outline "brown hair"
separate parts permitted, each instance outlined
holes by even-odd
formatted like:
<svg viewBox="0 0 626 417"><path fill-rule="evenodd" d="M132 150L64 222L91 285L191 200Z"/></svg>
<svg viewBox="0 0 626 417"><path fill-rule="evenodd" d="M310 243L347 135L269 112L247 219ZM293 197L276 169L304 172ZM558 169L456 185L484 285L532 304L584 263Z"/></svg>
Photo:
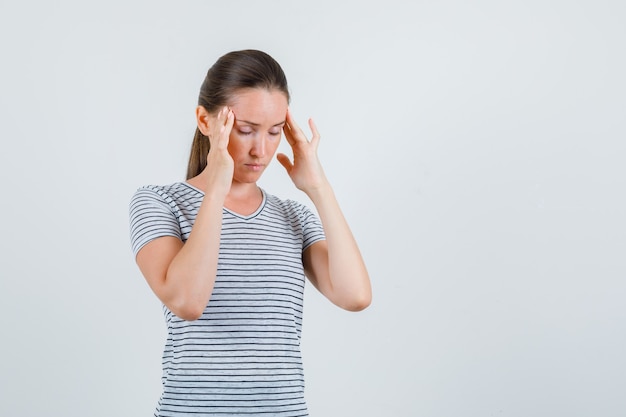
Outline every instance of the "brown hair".
<svg viewBox="0 0 626 417"><path fill-rule="evenodd" d="M284 93L288 101L290 97L286 77L280 65L270 56L262 51L254 50L242 50L228 53L219 58L208 71L200 90L198 105L204 107L208 113L214 114L231 100L238 90L252 88L264 88L270 90L278 90ZM187 180L201 173L206 166L206 160L210 147L210 140L196 128L191 150L187 171Z"/></svg>

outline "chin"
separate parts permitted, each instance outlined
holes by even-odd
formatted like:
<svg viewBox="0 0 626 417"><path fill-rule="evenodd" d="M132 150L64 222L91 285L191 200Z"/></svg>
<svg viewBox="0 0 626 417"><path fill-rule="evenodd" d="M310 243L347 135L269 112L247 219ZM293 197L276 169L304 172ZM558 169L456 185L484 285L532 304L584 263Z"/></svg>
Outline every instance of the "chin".
<svg viewBox="0 0 626 417"><path fill-rule="evenodd" d="M244 184L254 184L260 179L261 175L260 173L258 174L251 175L249 174L235 177L233 181L239 183Z"/></svg>

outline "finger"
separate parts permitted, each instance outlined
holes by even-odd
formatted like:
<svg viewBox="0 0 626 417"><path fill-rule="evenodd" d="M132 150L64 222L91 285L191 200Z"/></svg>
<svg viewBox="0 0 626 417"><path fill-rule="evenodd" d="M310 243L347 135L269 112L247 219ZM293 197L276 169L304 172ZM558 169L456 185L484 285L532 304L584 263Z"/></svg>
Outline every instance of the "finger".
<svg viewBox="0 0 626 417"><path fill-rule="evenodd" d="M283 127L283 131L285 135L285 137L288 143L292 146L295 144L295 140L293 134L292 126L294 123L293 118L291 114L289 107L287 110L286 118L286 122L284 126Z"/></svg>
<svg viewBox="0 0 626 417"><path fill-rule="evenodd" d="M227 149L229 142L229 137L233 127L235 118L234 114L232 110L225 107L220 113L218 117L219 134L218 135L218 146L222 149Z"/></svg>
<svg viewBox="0 0 626 417"><path fill-rule="evenodd" d="M291 135L291 140L294 142L308 142L307 138L302 130L297 124L291 113L290 109L288 109L287 116L287 124L289 128L289 131ZM292 144L290 140L288 139L289 143Z"/></svg>
<svg viewBox="0 0 626 417"><path fill-rule="evenodd" d="M234 113L232 109L228 109L225 113L225 123L223 127L222 128L222 132L226 137L228 139L234 125L235 117Z"/></svg>
<svg viewBox="0 0 626 417"><path fill-rule="evenodd" d="M215 114L211 116L210 120L208 136L212 147L217 146L219 142L220 138L220 134L222 126L224 126L224 111L227 107L223 107Z"/></svg>
<svg viewBox="0 0 626 417"><path fill-rule="evenodd" d="M308 123L312 133L312 137L311 142L316 148L318 144L321 136L312 118L309 118Z"/></svg>
<svg viewBox="0 0 626 417"><path fill-rule="evenodd" d="M290 160L288 156L283 153L277 153L276 157L280 164L286 169L287 173L291 172L293 165Z"/></svg>

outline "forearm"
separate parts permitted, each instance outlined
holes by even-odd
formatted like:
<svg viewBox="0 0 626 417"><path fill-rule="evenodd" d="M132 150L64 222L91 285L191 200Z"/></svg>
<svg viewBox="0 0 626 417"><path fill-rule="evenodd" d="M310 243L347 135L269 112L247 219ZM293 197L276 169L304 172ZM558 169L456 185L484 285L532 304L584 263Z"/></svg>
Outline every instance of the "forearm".
<svg viewBox="0 0 626 417"><path fill-rule="evenodd" d="M316 207L325 232L328 251L328 272L330 284L330 298L335 303L349 309L362 309L357 307L352 308L348 306L359 306L366 307L371 302L371 286L368 272L356 241L344 216L330 184L326 183L307 193Z"/></svg>
<svg viewBox="0 0 626 417"><path fill-rule="evenodd" d="M206 194L200 207L191 232L188 239L169 265L165 280L165 285L170 288L168 292L173 296L171 302L173 306L191 316L199 316L209 301L214 286L218 264L222 217L223 198Z"/></svg>

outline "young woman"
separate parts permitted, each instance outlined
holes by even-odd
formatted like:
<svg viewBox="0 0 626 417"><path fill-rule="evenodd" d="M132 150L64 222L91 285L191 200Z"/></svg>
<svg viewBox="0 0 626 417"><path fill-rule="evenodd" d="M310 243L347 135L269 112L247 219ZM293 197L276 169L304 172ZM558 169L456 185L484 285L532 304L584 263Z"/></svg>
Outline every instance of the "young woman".
<svg viewBox="0 0 626 417"><path fill-rule="evenodd" d="M320 136L313 122L309 121L312 137L309 141L288 109L289 95L286 78L279 64L267 54L257 50L244 50L225 54L210 68L202 85L196 110L197 128L193 143L186 181L164 186L144 186L136 192L130 203L130 222L132 246L138 266L154 293L163 303L168 332L163 358L163 392L155 416L180 416L184 415L307 416L300 346L304 276L336 306L352 311L362 310L371 303L371 289L368 274L358 248L316 155ZM294 201L279 199L257 186L257 182L276 152L283 132L293 151L293 161L283 153L276 156L297 188L306 193L316 207L320 219L306 207Z"/></svg>

